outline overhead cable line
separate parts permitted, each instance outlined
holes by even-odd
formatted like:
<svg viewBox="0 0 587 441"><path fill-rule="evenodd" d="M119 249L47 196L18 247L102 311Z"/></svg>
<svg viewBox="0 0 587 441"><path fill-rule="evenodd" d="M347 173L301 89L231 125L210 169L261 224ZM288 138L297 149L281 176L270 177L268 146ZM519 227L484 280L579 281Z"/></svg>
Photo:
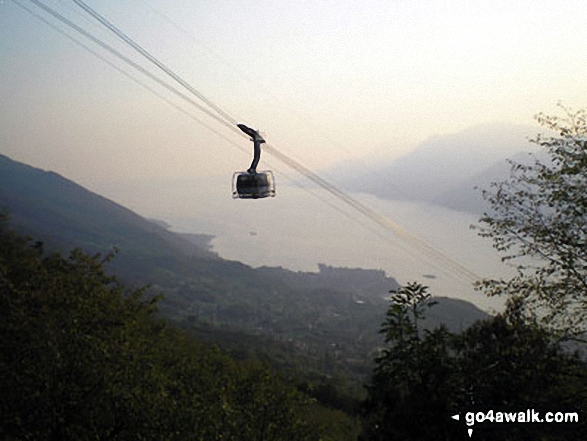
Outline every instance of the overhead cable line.
<svg viewBox="0 0 587 441"><path fill-rule="evenodd" d="M411 233L386 217L375 211L322 178L313 172L281 152L267 145L268 149L266 151L279 159L324 189L386 230L390 230L408 242L413 246L438 262L443 264L456 275L463 277L470 282L480 279L477 275L460 264L442 253L415 235Z"/></svg>
<svg viewBox="0 0 587 441"><path fill-rule="evenodd" d="M58 27L21 3L17 0L12 0L16 5L28 13L85 50L111 67L132 81L145 89L180 112L215 134L220 138L232 145L246 154L250 154L249 150L209 125L174 102L165 97L154 89L112 62L90 47ZM286 179L299 188L309 192L315 197L352 221L357 223L368 230L384 239L388 240L391 238L382 234L367 224L343 210L323 196L304 186L287 173L280 170L275 170L279 175L283 175ZM410 250L393 241L394 244L407 252L412 254ZM105 42L101 47L106 47ZM267 164L271 167L271 163ZM89 35L83 34L87 37Z"/></svg>
<svg viewBox="0 0 587 441"><path fill-rule="evenodd" d="M238 123L238 121L194 88L182 78L174 72L158 59L128 36L108 20L81 0L72 0L76 4L101 23L112 32L125 42L136 51L150 61L166 74L210 107L227 121L234 126Z"/></svg>
<svg viewBox="0 0 587 441"><path fill-rule="evenodd" d="M249 154L249 150L223 134L177 104L161 94L151 87L115 64L82 42L58 27L21 3L17 0L12 0L15 4L62 35L125 76L174 108L226 141L233 145L244 153ZM125 62L139 70L153 80L157 81L157 79L152 77L148 71L144 71L141 66L136 65L130 60L110 46L95 37L86 31L83 31L82 34ZM54 11L50 12L48 9L42 8L50 14L80 33L81 31L68 22L67 19ZM181 92L171 86L159 83L179 96L185 99L189 100L189 98L184 96ZM29 0L36 4L36 0ZM203 111L207 109L199 108Z"/></svg>
<svg viewBox="0 0 587 441"><path fill-rule="evenodd" d="M52 16L92 41L121 60L171 92L197 108L228 128L240 134L240 131L229 122L195 101L188 96L159 78L140 65L136 63L117 50L102 41L76 24L53 9L47 6L39 0L28 0Z"/></svg>
<svg viewBox="0 0 587 441"><path fill-rule="evenodd" d="M295 160L271 146L268 146L267 151L288 166L299 173L381 227L392 232L421 252L433 260L441 264L455 276L470 282L479 278L478 276L457 262L451 259L418 237L410 233L386 217L373 210L328 182ZM92 14L89 7L79 0L73 1L93 16L111 31L116 33L124 42L132 47L179 83L199 99L213 109L217 114L207 109L116 50L103 42L38 0L28 0L36 5L54 17L91 40L129 65L170 91L240 135L245 136L231 123L235 120L172 71L172 70L165 66L123 33L104 19L97 13ZM204 126L226 139L219 132L208 126ZM188 114L197 121L201 123L198 119Z"/></svg>
<svg viewBox="0 0 587 441"><path fill-rule="evenodd" d="M17 0L12 0L15 4L62 35L125 76L174 108L207 129L215 134L222 139L248 155L249 150L209 125L174 102L170 100L137 78L115 64L82 42L53 24L32 10L23 5ZM96 43L131 66L158 82L156 77L151 76L149 72L145 70L117 51L88 32L76 26L70 21L55 11L39 2L29 0L42 8L60 21ZM276 171L285 177L296 186L307 191L334 209L377 234L377 232L368 226L333 204L325 198L312 191L281 170ZM172 86L167 86L163 84L168 90L172 90L177 95L187 100L191 104L195 104ZM199 107L197 107L201 110L206 110Z"/></svg>

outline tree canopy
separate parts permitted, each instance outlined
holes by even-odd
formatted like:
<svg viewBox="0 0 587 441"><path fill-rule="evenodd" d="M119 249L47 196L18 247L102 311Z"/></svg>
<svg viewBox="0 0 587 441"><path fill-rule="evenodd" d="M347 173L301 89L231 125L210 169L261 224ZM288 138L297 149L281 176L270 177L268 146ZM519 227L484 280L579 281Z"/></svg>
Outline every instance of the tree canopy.
<svg viewBox="0 0 587 441"><path fill-rule="evenodd" d="M431 440L466 439L467 429L463 421L457 422L449 417L459 413L463 419L465 412L488 412L492 410L524 411L529 408L550 410L571 409L579 411L587 406L587 371L584 363L577 355L566 353L542 328L526 323L514 309L485 321L480 321L467 330L452 334L442 327L432 330L422 330L418 324L423 318L421 312L432 305L426 287L413 282L401 289L391 298L386 321L380 326L386 342L376 359L376 367L368 388L368 395L363 408L363 440ZM540 424L528 425L496 425L487 430L488 426L475 425L475 439L500 439L513 441L531 439L568 440L583 439L587 429L580 418L580 424L566 426L561 433L562 426Z"/></svg>
<svg viewBox="0 0 587 441"><path fill-rule="evenodd" d="M562 117L540 114L536 117L540 124L554 134L550 136L539 135L531 141L540 146L545 159L538 156L531 165L512 162L510 179L494 183L482 193L492 208L481 219L480 235L493 239L494 247L503 254L503 261L513 261L518 273L510 279L490 279L479 282L478 287L489 295L504 295L521 309L526 317L538 321L547 328L558 333L560 338L584 339L587 323L587 114L585 110L574 111L563 108L566 114Z"/></svg>

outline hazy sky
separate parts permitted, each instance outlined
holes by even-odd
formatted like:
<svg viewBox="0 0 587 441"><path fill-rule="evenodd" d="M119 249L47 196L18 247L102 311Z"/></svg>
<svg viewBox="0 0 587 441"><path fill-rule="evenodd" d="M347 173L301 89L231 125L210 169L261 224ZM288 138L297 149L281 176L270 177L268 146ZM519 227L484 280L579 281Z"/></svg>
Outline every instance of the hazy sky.
<svg viewBox="0 0 587 441"><path fill-rule="evenodd" d="M352 157L397 157L435 134L453 133L478 124L499 121L530 125L537 111L556 112L557 101L576 108L587 104L587 34L585 1L501 0L272 1L185 0L86 0L90 4L214 102L246 124L259 128L273 145L315 169ZM3 0L0 9L0 152L38 167L53 169L84 185L110 179L213 175L226 175L247 168L251 158L18 7L13 1ZM246 148L251 144L197 111L49 16L28 0L18 0L67 32L75 36L123 69ZM129 50L71 1L43 0L48 5L160 76L158 71ZM274 159L269 164L286 170Z"/></svg>

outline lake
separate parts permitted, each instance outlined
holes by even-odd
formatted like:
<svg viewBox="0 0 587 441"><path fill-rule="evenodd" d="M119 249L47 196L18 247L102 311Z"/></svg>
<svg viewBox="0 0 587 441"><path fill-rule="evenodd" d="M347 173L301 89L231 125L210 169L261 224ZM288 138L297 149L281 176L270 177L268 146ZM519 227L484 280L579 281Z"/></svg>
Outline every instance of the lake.
<svg viewBox="0 0 587 441"><path fill-rule="evenodd" d="M429 286L433 295L455 297L470 301L489 312L502 306L500 299L489 299L474 290L469 282L455 275L445 263L414 247L413 240L405 240L393 233L382 228L321 189L298 187L294 185L278 185L278 197L259 200L232 200L229 185L218 185L217 180L199 181L170 181L119 185L101 188L102 193L145 216L164 220L172 225L173 231L216 235L212 243L215 251L223 258L240 261L252 266L280 266L291 270L316 271L318 262L333 266L381 269L401 283L418 281ZM512 269L502 264L490 241L479 237L469 226L477 222L478 216L423 203L382 200L369 195L352 194L359 200L412 234L417 236L444 255L481 277L495 277L512 274Z"/></svg>

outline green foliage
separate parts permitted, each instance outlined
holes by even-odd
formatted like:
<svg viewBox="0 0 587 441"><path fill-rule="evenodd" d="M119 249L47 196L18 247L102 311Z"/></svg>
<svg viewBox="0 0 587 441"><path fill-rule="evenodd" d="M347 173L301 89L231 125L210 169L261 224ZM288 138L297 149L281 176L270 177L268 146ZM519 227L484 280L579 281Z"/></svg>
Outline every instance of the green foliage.
<svg viewBox="0 0 587 441"><path fill-rule="evenodd" d="M454 361L448 353L451 336L444 327L431 331L426 330L422 331L418 328L418 321L424 318L423 314L425 309L434 306L426 287L415 282L401 288L392 296L386 320L381 327L387 345L376 359L376 367L371 383L368 388L368 397L365 403L363 424L365 439L371 440L446 439L448 422L446 416L452 403L450 374L454 371ZM434 426L434 430L430 431L430 426Z"/></svg>
<svg viewBox="0 0 587 441"><path fill-rule="evenodd" d="M376 366L363 408L363 438L369 440L434 440L461 439L465 437L467 427L452 420L450 416L459 413L504 409L522 411L530 408L551 410L570 409L581 410L587 406L587 368L578 356L565 353L549 334L537 326L525 323L519 310L512 308L507 313L478 323L459 334L450 333L443 327L430 331L419 332L416 322L429 297L425 287L414 283L400 290L401 297L394 296L388 310L388 319L382 325L387 344L376 361ZM487 432L475 426L475 439L523 440L528 439L569 440L584 438L587 426L583 421L562 434L553 432L558 427L541 425L501 426Z"/></svg>
<svg viewBox="0 0 587 441"><path fill-rule="evenodd" d="M492 238L496 249L504 254L503 261L515 261L518 272L516 276L506 280L483 280L477 287L490 295L504 295L522 307L525 316L538 319L542 325L564 338L580 338L586 330L587 316L587 114L585 110L573 111L565 109L565 117L538 115L537 121L549 130L555 132L555 136L549 137L538 136L533 142L539 145L548 156L546 162L538 159L531 165L512 163L511 178L503 182L493 183L490 190L483 191L484 198L490 203L492 211L480 219L483 226L480 230L481 236Z"/></svg>
<svg viewBox="0 0 587 441"><path fill-rule="evenodd" d="M399 288L397 291L389 291L394 294L391 299L391 304L386 314L386 320L380 329L380 333L385 334L385 343L396 344L401 344L418 336L419 332L418 325L418 321L424 319L424 310L433 306L438 302L431 301L431 295L427 291L429 287L413 282Z"/></svg>
<svg viewBox="0 0 587 441"><path fill-rule="evenodd" d="M0 438L15 440L216 440L307 440L328 439L334 429L324 421L306 418L311 413L329 413L282 378L261 364L252 362L237 363L212 347L206 346L154 317L156 299L146 300L142 290L128 290L104 272L104 259L74 250L67 259L56 253L45 258L40 245L31 246L30 241L6 230L5 222L0 224L0 362ZM352 425L349 417L338 415L339 420Z"/></svg>
<svg viewBox="0 0 587 441"><path fill-rule="evenodd" d="M455 338L454 352L458 368L458 410L463 409L521 411L532 409L543 411L577 411L580 416L587 403L587 369L584 362L575 354L568 353L543 329L533 324L527 324L517 310L512 309L504 315L499 315L489 321L479 322ZM500 425L487 432L476 430L475 438L486 439L524 440L529 439L568 440L584 439L587 432L587 425L580 418L580 424L564 427L551 424L539 424L511 426Z"/></svg>

